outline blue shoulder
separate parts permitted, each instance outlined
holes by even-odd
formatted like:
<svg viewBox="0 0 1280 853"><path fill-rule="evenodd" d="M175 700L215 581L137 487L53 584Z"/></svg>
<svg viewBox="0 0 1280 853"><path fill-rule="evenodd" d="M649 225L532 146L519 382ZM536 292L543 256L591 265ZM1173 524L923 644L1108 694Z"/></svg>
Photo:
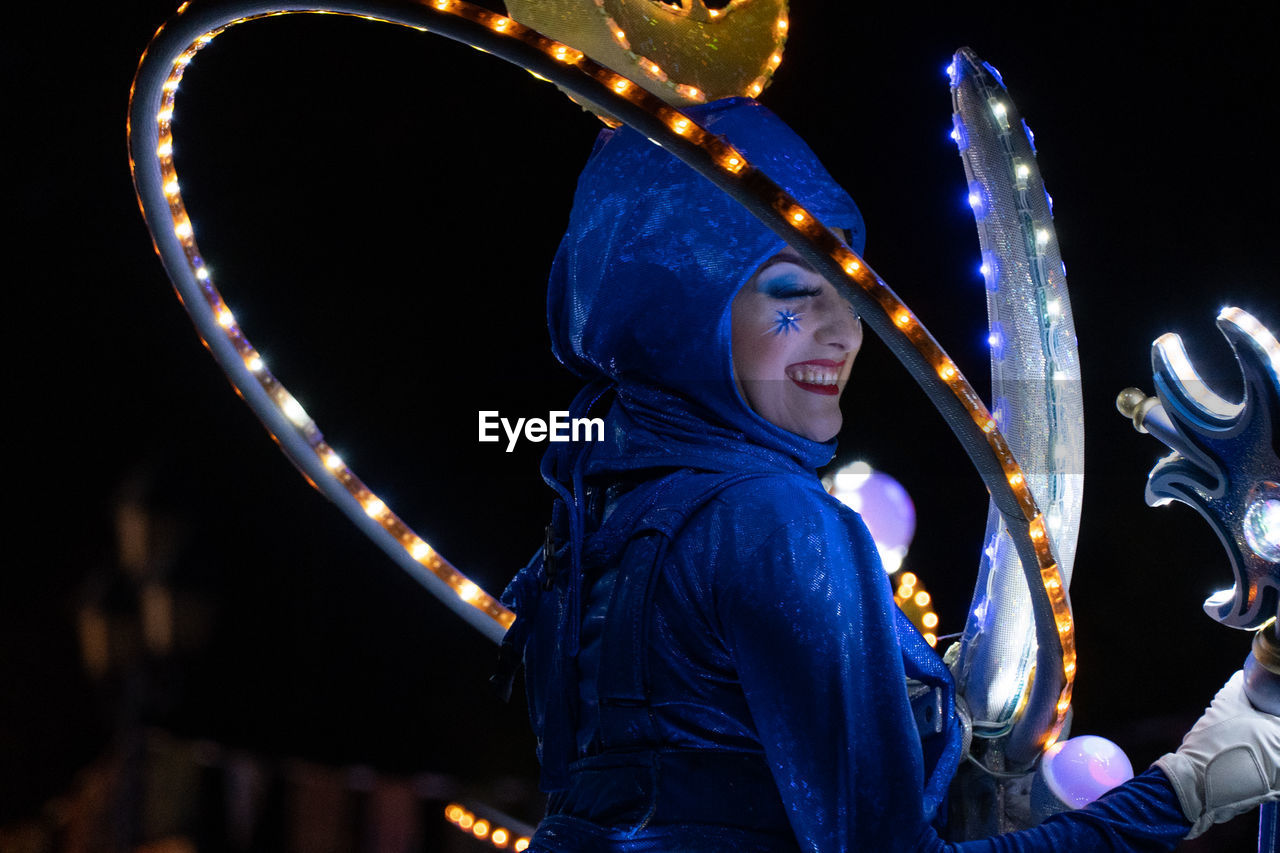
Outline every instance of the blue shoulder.
<svg viewBox="0 0 1280 853"><path fill-rule="evenodd" d="M859 515L827 493L816 477L777 473L770 473L735 483L724 489L690 518L688 530L697 540L721 543L721 558L736 562L747 560L770 542L786 541L790 544L787 550L812 551L814 555L842 562L876 560L874 546Z"/></svg>

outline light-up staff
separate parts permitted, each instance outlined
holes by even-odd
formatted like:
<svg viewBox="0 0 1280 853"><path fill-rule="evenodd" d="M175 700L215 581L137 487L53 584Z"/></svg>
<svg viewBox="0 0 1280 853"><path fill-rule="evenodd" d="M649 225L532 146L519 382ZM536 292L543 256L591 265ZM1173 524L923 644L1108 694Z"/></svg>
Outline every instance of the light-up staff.
<svg viewBox="0 0 1280 853"><path fill-rule="evenodd" d="M859 315L886 343L941 412L979 472L1007 526L1029 586L1037 636L1036 676L1021 714L1010 728L1011 759L1028 766L1060 735L1067 717L1075 668L1073 625L1062 576L1049 544L1048 524L995 420L956 365L907 306L848 246L730 145L626 77L595 62L574 47L549 39L505 16L455 0L431 0L427 3L357 0L292 5L234 0L199 0L182 4L176 16L158 31L140 62L131 96L129 130L130 160L140 204L163 264L206 345L282 449L310 481L402 567L487 637L500 639L514 615L444 559L394 513L331 449L306 411L267 368L216 288L182 201L175 161L172 121L175 99L184 71L200 49L228 27L264 17L296 13L343 14L433 32L487 51L553 82L577 98L600 106L674 154L745 206L830 281L846 284Z"/></svg>
<svg viewBox="0 0 1280 853"><path fill-rule="evenodd" d="M1269 330L1247 312L1230 306L1220 313L1216 323L1232 347L1244 379L1241 402L1235 404L1217 395L1194 370L1179 336L1168 332L1154 342L1152 356L1156 397L1148 397L1137 388L1127 388L1117 398L1117 407L1142 432L1150 433L1175 452L1158 462L1149 474L1145 500L1154 507L1177 501L1192 506L1210 525L1225 548L1234 576L1234 585L1213 595L1203 603L1206 613L1221 624L1256 632L1252 652L1245 663L1245 692L1255 707L1280 716L1280 636L1277 632L1277 618L1280 614L1280 461L1275 440L1280 429L1280 344ZM1259 840L1259 853L1272 853L1280 840L1275 803L1262 806Z"/></svg>
<svg viewBox="0 0 1280 853"><path fill-rule="evenodd" d="M1058 563L1063 589L1069 585L1081 512L1084 438L1080 363L1065 273L1054 229L1052 204L1037 167L1034 139L996 69L967 49L959 50L948 68L954 111L952 137L960 151L968 183L968 201L977 225L982 253L980 272L986 285L994 415L1048 521L1044 532ZM1004 517L992 498L974 596L953 669L973 719L975 753L989 770L1003 771L1023 768L1031 746L1014 729L1029 686L1033 691L1039 639L1034 622L1030 591Z"/></svg>

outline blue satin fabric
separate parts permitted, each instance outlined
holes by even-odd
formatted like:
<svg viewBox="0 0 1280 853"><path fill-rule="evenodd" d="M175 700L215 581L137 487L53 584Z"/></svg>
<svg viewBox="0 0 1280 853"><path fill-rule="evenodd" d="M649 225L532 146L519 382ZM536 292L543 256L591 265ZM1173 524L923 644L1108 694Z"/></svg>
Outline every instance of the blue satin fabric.
<svg viewBox="0 0 1280 853"><path fill-rule="evenodd" d="M834 442L817 443L781 429L756 416L734 388L730 344L730 302L759 265L785 244L711 184L629 128L603 132L579 182L570 224L553 266L548 303L553 351L589 385L571 407L580 416L603 395L612 396L603 443L551 446L543 474L558 496L550 543L514 580L503 598L518 613L505 650L524 657L529 704L551 812L534 838L533 850L582 851L716 850L797 851L944 849L934 828L962 750L949 672L896 607L872 541L858 515L825 494L814 472L834 454ZM847 229L861 251L864 227L856 207L797 136L757 103L737 98L693 109L694 118L728 139L828 225ZM943 732L921 741L906 697L907 676L942 690L947 717Z"/></svg>

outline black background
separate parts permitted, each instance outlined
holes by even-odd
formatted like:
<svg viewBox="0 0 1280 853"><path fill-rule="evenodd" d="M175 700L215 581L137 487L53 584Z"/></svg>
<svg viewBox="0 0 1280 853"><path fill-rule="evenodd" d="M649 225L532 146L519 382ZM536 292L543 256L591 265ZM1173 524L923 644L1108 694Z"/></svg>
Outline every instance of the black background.
<svg viewBox="0 0 1280 853"><path fill-rule="evenodd" d="M293 471L202 350L154 255L130 185L124 135L130 77L152 32L173 10L168 2L133 2L126 10L93 3L39 16L27 9L4 31L10 219L7 280L8 551L1 595L6 816L20 815L59 788L110 732L77 665L73 617L89 583L113 565L112 506L130 487L186 531L172 578L216 605L208 647L170 672L156 720L176 729L279 754L482 777L535 774L522 706L499 707L484 686L493 650L366 542ZM943 69L954 49L967 44L999 68L1036 137L1070 283L1085 378L1088 476L1073 594L1079 649L1075 731L1116 738L1140 767L1170 748L1246 652L1249 638L1206 619L1199 602L1231 579L1216 538L1188 507L1145 508L1142 483L1161 449L1113 412L1119 388L1150 383L1149 342L1163 331L1181 331L1191 351L1233 394L1230 354L1212 322L1222 305L1238 304L1280 330L1272 249L1277 231L1272 72L1275 14L1222 4L1183 13L1151 4L940 7L797 2L784 65L762 99L800 132L859 203L868 223L867 259L917 312L981 391L986 384L985 304ZM352 19L290 15L229 30L198 55L177 94L174 155L201 251L246 333L360 476L442 553L495 594L538 543L551 499L536 474L540 445L477 444L476 410L529 417L565 407L576 386L549 356L543 320L544 279L598 122L524 72L440 37ZM974 579L987 495L946 427L877 340L864 346L846 400L839 461L865 459L902 480L917 504L919 532L907 562L933 593L945 632L960 630Z"/></svg>

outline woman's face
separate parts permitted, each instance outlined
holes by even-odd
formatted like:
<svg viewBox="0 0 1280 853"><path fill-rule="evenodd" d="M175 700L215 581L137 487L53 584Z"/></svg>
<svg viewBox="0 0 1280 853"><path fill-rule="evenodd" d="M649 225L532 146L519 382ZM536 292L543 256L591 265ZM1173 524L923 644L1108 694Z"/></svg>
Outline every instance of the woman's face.
<svg viewBox="0 0 1280 853"><path fill-rule="evenodd" d="M764 262L735 298L731 307L733 368L737 388L751 409L775 425L815 441L826 441L836 436L843 422L839 401L862 341L862 326L850 303L832 285L808 266L790 247Z"/></svg>

